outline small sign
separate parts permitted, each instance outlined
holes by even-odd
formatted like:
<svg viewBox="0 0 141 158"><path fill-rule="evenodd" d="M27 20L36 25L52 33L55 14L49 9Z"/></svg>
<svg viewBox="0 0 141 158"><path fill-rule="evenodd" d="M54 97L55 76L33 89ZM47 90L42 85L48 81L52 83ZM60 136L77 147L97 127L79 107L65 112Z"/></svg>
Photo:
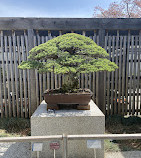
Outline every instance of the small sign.
<svg viewBox="0 0 141 158"><path fill-rule="evenodd" d="M96 149L101 148L101 140L87 140L87 148L95 148Z"/></svg>
<svg viewBox="0 0 141 158"><path fill-rule="evenodd" d="M33 143L32 147L32 151L42 151L43 143Z"/></svg>
<svg viewBox="0 0 141 158"><path fill-rule="evenodd" d="M60 144L57 142L54 142L50 143L50 149L55 150L59 149L60 148Z"/></svg>

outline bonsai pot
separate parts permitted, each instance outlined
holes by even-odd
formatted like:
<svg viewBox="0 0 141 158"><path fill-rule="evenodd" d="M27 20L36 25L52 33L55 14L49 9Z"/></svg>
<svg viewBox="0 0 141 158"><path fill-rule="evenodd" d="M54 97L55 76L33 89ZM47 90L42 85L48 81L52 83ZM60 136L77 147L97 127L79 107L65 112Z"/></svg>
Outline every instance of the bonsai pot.
<svg viewBox="0 0 141 158"><path fill-rule="evenodd" d="M57 110L62 109L72 109L85 110L89 110L90 108L90 107L89 103L92 97L92 93L89 89L89 92L85 92L69 93L50 93L46 91L45 91L43 95L44 97L44 99L47 104L47 110L49 109L53 109Z"/></svg>

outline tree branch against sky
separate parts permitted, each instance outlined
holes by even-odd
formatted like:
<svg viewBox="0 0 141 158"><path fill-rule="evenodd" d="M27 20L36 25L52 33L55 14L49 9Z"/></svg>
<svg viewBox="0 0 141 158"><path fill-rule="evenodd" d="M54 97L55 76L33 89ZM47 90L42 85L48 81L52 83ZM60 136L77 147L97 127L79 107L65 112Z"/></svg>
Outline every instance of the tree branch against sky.
<svg viewBox="0 0 141 158"><path fill-rule="evenodd" d="M93 17L98 18L141 18L141 0L122 0L119 2L114 2L110 3L108 9L104 9L103 7L97 6L94 8L94 12Z"/></svg>

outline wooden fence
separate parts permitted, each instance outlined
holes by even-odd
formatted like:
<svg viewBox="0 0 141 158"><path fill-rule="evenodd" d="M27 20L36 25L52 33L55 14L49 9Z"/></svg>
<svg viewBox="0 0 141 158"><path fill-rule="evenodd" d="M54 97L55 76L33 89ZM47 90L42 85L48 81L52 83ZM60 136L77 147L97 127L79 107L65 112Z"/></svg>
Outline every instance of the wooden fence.
<svg viewBox="0 0 141 158"><path fill-rule="evenodd" d="M46 30L45 29L43 35L41 30L34 29L29 29L23 31L18 35L16 30L11 31L11 34L6 34L4 30L0 32L0 99L0 109L1 117L30 117L33 112L38 106L43 99L42 95L45 89L50 89L59 88L63 84L64 80L64 76L51 73L43 74L38 74L37 71L29 70L20 70L16 67L24 60L27 60L28 52L31 48L35 46L45 42L57 36L67 32L75 32L80 33L91 38L99 45L104 47L109 54L109 59L114 62L120 67L114 72L104 72L98 73L80 74L80 78L79 83L80 88L90 88L93 92L93 98L94 100L105 114L108 115L118 114L123 115L141 115L141 47L141 36L140 31L137 35L133 35L129 29L127 35L121 35L119 30L116 30L116 35L112 34L107 30L103 32L101 29L81 30L79 32L74 30L72 31L63 31L55 30L59 33L55 36L54 31ZM90 36L88 33L91 31Z"/></svg>

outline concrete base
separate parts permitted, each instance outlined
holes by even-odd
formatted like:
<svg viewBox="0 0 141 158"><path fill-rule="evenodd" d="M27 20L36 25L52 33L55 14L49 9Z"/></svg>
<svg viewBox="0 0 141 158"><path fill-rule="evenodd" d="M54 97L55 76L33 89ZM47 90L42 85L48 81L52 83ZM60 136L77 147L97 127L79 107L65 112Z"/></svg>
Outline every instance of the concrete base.
<svg viewBox="0 0 141 158"><path fill-rule="evenodd" d="M90 106L90 110L56 110L55 113L51 113L47 112L47 104L43 101L41 104L34 113L31 118L31 135L34 136L55 135L61 135L64 133L69 135L69 134L73 135L88 134L104 134L105 130L105 117L104 115L92 100L91 99ZM87 148L87 141L85 140L72 140L68 141L68 158L90 158L94 157L94 150L89 148ZM49 141L43 144L43 150L40 154L40 158L52 158L53 156L53 150L50 149L50 145L51 141ZM102 149L96 149L97 158L104 158L104 143L102 140ZM60 149L56 150L56 158L62 158L63 148L62 141L59 141L60 145ZM35 157L35 153L33 151L32 153L32 157Z"/></svg>

